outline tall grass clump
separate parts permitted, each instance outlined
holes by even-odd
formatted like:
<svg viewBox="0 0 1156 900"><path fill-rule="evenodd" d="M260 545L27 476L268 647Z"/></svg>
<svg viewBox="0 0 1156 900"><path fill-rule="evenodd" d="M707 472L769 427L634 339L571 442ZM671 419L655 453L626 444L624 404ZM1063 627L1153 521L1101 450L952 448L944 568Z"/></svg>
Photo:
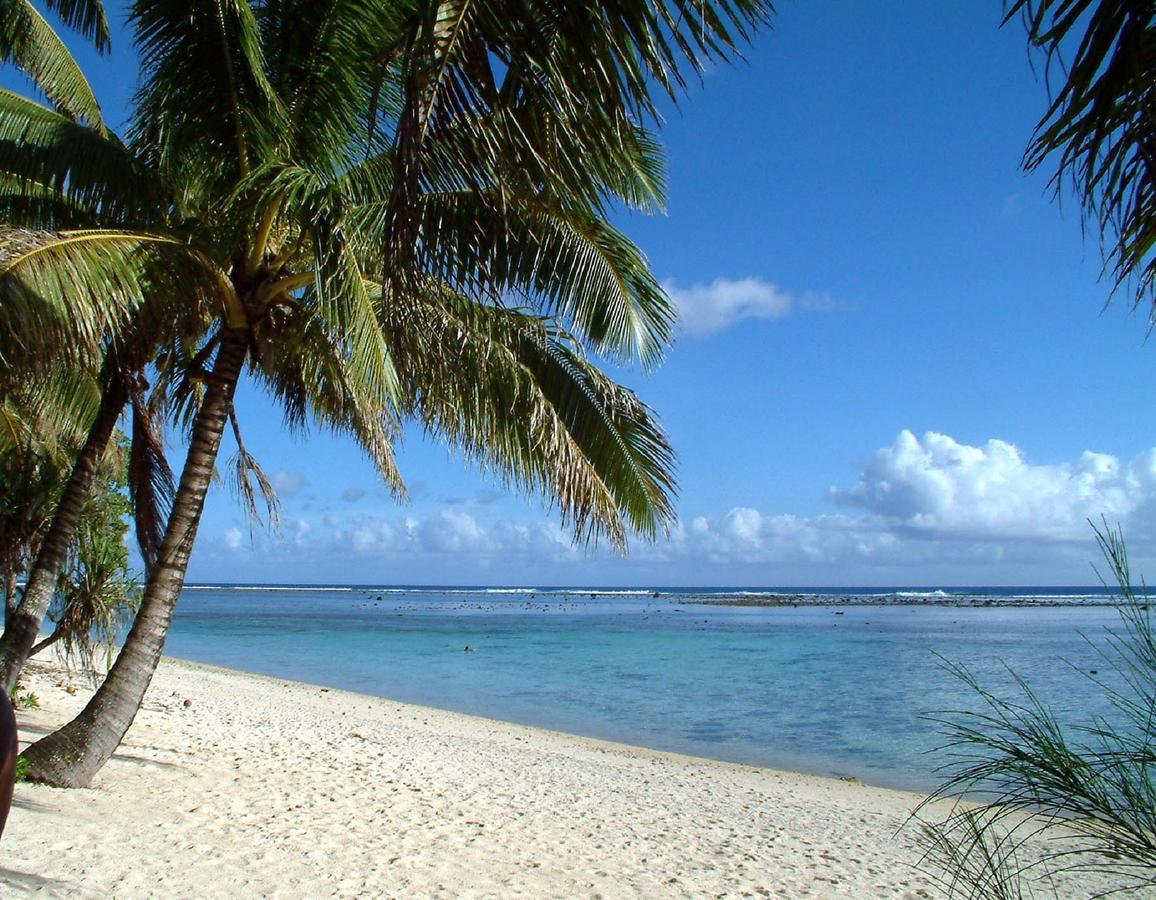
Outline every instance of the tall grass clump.
<svg viewBox="0 0 1156 900"><path fill-rule="evenodd" d="M981 702L978 711L958 711L935 716L947 740L942 749L950 759L940 770L948 779L915 813L920 816L932 800L954 799L951 814L941 822L920 821L926 849L923 865L951 898L1031 898L1041 890L1052 896L1051 877L1060 872L1098 873L1101 895L1156 886L1156 646L1146 585L1133 586L1123 533L1104 524L1093 529L1118 591L1120 626L1091 642L1102 661L1101 668L1087 673L1088 689L1103 697L1103 714L1083 723L1061 723L1055 710L1040 700L1020 674L1013 672L1017 697L996 696L961 665L945 661L945 666L973 690Z"/></svg>

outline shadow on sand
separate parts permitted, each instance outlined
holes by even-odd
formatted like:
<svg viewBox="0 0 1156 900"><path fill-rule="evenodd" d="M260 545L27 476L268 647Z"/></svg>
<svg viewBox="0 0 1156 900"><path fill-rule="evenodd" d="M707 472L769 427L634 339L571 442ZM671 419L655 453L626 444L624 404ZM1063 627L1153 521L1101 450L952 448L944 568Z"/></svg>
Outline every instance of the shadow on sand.
<svg viewBox="0 0 1156 900"><path fill-rule="evenodd" d="M77 896L76 885L70 882L11 869L0 865L0 887L6 888L4 892L7 896L7 889L37 892L47 891L62 896Z"/></svg>

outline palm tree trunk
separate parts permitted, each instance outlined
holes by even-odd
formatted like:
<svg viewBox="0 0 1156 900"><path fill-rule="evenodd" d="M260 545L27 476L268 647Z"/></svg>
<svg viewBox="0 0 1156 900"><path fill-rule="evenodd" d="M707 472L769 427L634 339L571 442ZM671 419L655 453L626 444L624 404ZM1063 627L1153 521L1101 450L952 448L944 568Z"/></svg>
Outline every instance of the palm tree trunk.
<svg viewBox="0 0 1156 900"><path fill-rule="evenodd" d="M8 569L5 573L5 606L4 625L7 629L7 625L18 604L17 595L17 573L12 565Z"/></svg>
<svg viewBox="0 0 1156 900"><path fill-rule="evenodd" d="M0 643L0 688L6 694L12 690L36 640L44 617L51 602L98 465L104 454L126 402L126 392L121 379L112 378L105 389L97 415L84 445L78 454L54 516L27 579L22 599L15 609L9 609Z"/></svg>
<svg viewBox="0 0 1156 900"><path fill-rule="evenodd" d="M65 633L63 627L59 624L51 634L33 645L28 654L29 658L34 657L60 641Z"/></svg>
<svg viewBox="0 0 1156 900"><path fill-rule="evenodd" d="M77 718L25 750L29 778L60 786L85 787L116 750L135 717L159 661L180 592L235 391L248 348L246 331L225 331L201 407L194 422L190 446L156 564L152 568L134 624L116 660L100 688Z"/></svg>

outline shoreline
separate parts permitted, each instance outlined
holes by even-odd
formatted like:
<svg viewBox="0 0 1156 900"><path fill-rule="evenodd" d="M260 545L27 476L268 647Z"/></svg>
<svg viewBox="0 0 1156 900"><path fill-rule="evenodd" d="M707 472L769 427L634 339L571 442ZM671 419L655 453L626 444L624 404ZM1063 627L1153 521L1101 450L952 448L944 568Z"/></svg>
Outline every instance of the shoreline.
<svg viewBox="0 0 1156 900"><path fill-rule="evenodd" d="M704 896L755 894L792 896L925 897L932 885L919 870L915 827L902 827L921 795L845 781L652 750L165 657L126 741L90 789L66 791L21 783L2 843L0 880L7 894L44 892L72 896L511 896ZM51 664L34 662L22 682L42 707L18 712L22 746L76 714L91 691L83 678Z"/></svg>

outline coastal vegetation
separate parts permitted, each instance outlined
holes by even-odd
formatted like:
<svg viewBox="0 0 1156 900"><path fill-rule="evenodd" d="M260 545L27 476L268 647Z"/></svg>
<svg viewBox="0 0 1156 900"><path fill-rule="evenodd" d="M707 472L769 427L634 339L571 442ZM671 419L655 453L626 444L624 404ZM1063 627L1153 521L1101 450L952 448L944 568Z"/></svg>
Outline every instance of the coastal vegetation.
<svg viewBox="0 0 1156 900"><path fill-rule="evenodd" d="M0 513L0 567L3 571L6 619L14 615L22 596L17 580L34 562L59 503L77 446L99 397L94 381L83 377L58 379L39 386L40 390L7 396L0 410L5 427L0 433L0 475L6 502ZM118 435L95 471L92 487L83 505L56 584L49 614L54 626L50 634L30 648L32 655L60 643L66 658L75 658L82 668L90 668L98 645L109 651L135 605L137 575L131 569L125 539L132 520L133 504L128 489L131 447L127 437Z"/></svg>
<svg viewBox="0 0 1156 900"><path fill-rule="evenodd" d="M1103 713L1089 722L1070 722L1035 695L1027 679L1017 674L1018 697L991 690L961 665L945 663L983 702L979 710L935 715L945 734L943 773L950 777L929 799L952 798L962 801L948 819L921 823L928 845L928 862L943 872L939 879L949 896L976 898L1030 897L1033 884L1046 884L1054 871L1089 870L1115 878L1119 891L1156 886L1156 637L1151 620L1151 603L1144 584L1134 585L1122 531L1104 525L1095 534L1119 591L1121 629L1091 640L1104 664L1086 674L1088 690L1101 697ZM1042 855L1025 848L1046 848Z"/></svg>
<svg viewBox="0 0 1156 900"><path fill-rule="evenodd" d="M373 459L389 489L405 494L392 443L409 420L521 487L551 497L578 540L605 539L623 548L630 533L654 537L672 520L673 454L650 409L602 373L590 355L653 366L670 338L675 312L635 246L605 219L612 203L651 211L663 202L662 154L650 130L657 94L678 95L685 71L728 56L770 12L757 0L561 8L547 3L141 2L129 12L143 73L125 138L113 134L56 44L57 63L37 67L51 41L28 26L9 27L6 54L39 81L52 106L0 91L0 168L11 188L0 255L4 391L66 367L94 374L102 397L0 646L4 678L13 683L46 614L96 467L126 406L146 429L156 408L185 430L190 448L169 503L157 453L133 474L147 578L132 629L96 696L73 722L26 750L30 778L85 785L113 752L133 719L161 654L226 428L237 436L241 493L253 499L265 483L241 440L231 398L246 372L267 388L293 429L317 424L353 436ZM65 17L102 43L101 18L68 4Z"/></svg>

